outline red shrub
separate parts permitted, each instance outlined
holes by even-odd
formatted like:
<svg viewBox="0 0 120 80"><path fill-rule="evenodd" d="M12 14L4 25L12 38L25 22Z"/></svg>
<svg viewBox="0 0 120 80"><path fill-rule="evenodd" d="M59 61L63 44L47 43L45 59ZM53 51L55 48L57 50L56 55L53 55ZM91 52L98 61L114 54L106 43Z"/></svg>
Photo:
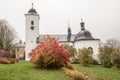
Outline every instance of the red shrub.
<svg viewBox="0 0 120 80"><path fill-rule="evenodd" d="M10 64L10 61L6 58L1 58L0 56L0 63L5 64Z"/></svg>
<svg viewBox="0 0 120 80"><path fill-rule="evenodd" d="M0 50L0 57L10 57L10 53L9 52L4 50Z"/></svg>
<svg viewBox="0 0 120 80"><path fill-rule="evenodd" d="M12 58L10 58L0 57L0 63L5 64L15 64L13 63L18 62L18 59Z"/></svg>
<svg viewBox="0 0 120 80"><path fill-rule="evenodd" d="M19 59L17 58L13 59L16 61L14 62L19 62Z"/></svg>
<svg viewBox="0 0 120 80"><path fill-rule="evenodd" d="M32 51L30 54L30 61L36 64L40 67L45 68L56 68L61 67L65 64L66 64L67 61L69 61L69 56L70 58L69 51L67 49L66 50L62 44L59 44L58 40L56 38L48 37L43 39L43 43L42 43L39 45L33 50Z"/></svg>

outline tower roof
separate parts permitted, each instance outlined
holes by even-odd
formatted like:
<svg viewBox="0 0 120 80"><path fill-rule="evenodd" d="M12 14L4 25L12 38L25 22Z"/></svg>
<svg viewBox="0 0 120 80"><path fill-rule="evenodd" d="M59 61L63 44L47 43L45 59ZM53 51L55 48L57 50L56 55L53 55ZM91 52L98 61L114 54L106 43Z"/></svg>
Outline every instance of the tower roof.
<svg viewBox="0 0 120 80"><path fill-rule="evenodd" d="M32 8L27 12L30 13L37 13L36 9L33 8L33 2L32 4Z"/></svg>
<svg viewBox="0 0 120 80"><path fill-rule="evenodd" d="M75 37L75 41L82 40L90 40L95 39L91 36L93 35L89 32L91 31L86 30L84 24L83 20L80 24L81 26L81 31L78 32Z"/></svg>

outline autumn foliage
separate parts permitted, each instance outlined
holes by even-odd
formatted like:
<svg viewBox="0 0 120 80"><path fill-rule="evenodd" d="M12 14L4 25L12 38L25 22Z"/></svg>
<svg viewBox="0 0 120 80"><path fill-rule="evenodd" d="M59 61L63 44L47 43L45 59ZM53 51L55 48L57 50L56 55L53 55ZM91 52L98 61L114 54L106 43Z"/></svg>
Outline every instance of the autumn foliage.
<svg viewBox="0 0 120 80"><path fill-rule="evenodd" d="M19 59L15 58L10 58L0 57L0 63L5 64L14 64L15 62L19 62Z"/></svg>
<svg viewBox="0 0 120 80"><path fill-rule="evenodd" d="M11 58L10 56L10 52L6 51L2 49L0 51L0 63L5 64L12 64L19 61L19 60L15 58Z"/></svg>
<svg viewBox="0 0 120 80"><path fill-rule="evenodd" d="M93 63L92 51L87 48L81 48L83 49L78 49L78 59L79 59L81 64L84 66L88 66Z"/></svg>
<svg viewBox="0 0 120 80"><path fill-rule="evenodd" d="M0 57L5 57L9 58L10 57L10 53L9 52L2 49L0 51Z"/></svg>
<svg viewBox="0 0 120 80"><path fill-rule="evenodd" d="M66 63L67 65L67 63L69 60L70 54L69 56L69 51L66 49L65 49L63 45L59 43L57 39L52 37L46 37L48 38L44 38L42 43L37 46L36 48L31 51L30 56L30 61L37 65L38 67L43 68L58 68L63 67Z"/></svg>

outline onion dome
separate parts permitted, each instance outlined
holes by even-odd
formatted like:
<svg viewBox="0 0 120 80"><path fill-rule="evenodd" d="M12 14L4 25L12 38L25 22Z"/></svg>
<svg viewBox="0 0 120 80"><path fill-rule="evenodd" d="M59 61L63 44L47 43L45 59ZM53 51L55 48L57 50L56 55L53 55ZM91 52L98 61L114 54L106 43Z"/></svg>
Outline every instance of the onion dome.
<svg viewBox="0 0 120 80"><path fill-rule="evenodd" d="M82 22L80 23L81 27L81 31L78 32L75 37L75 41L82 40L93 40L95 38L93 38L91 33L87 30L86 30L84 26L84 22Z"/></svg>
<svg viewBox="0 0 120 80"><path fill-rule="evenodd" d="M33 8L32 8L27 12L30 13L37 13L35 9Z"/></svg>
<svg viewBox="0 0 120 80"><path fill-rule="evenodd" d="M37 13L35 9L33 7L33 2L32 4L32 8L27 12L30 13Z"/></svg>

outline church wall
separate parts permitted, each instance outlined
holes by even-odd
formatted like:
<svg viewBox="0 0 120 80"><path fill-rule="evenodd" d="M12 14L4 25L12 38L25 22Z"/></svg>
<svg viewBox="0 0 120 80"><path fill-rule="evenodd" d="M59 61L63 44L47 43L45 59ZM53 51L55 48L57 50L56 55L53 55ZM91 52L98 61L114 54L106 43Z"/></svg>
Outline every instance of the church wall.
<svg viewBox="0 0 120 80"><path fill-rule="evenodd" d="M99 40L79 40L81 41L76 41L74 44L75 47L78 52L79 47L80 48L85 48L83 47L87 48L92 47L93 51L93 58L97 60L98 60L98 56L96 56L100 53L98 53L99 45Z"/></svg>

